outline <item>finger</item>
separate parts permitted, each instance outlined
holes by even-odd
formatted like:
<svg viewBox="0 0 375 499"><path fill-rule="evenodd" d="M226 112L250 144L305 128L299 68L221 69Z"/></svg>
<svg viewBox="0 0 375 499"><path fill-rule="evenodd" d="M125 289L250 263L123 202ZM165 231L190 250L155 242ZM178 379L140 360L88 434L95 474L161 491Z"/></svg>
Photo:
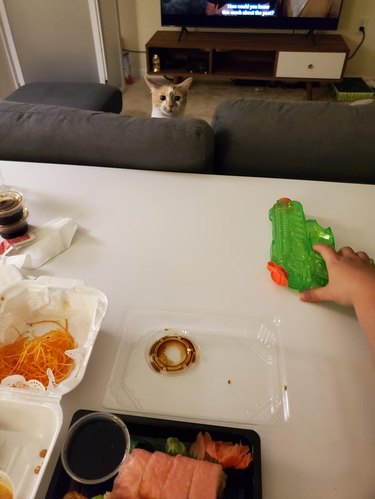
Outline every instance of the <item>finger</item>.
<svg viewBox="0 0 375 499"><path fill-rule="evenodd" d="M314 246L313 244L313 249L319 253L322 256L326 263L328 263L333 260L337 258L337 254L335 250L332 246L324 244L315 244Z"/></svg>
<svg viewBox="0 0 375 499"><path fill-rule="evenodd" d="M355 253L357 254L356 255L362 260L366 262L370 262L370 259L367 253L363 251L359 251Z"/></svg>
<svg viewBox="0 0 375 499"><path fill-rule="evenodd" d="M304 302L315 303L323 301L327 301L326 294L327 294L326 289L327 288L313 288L315 289L306 290L301 292L300 295L300 300Z"/></svg>
<svg viewBox="0 0 375 499"><path fill-rule="evenodd" d="M338 254L342 256L351 257L355 256L355 252L354 251L351 247L347 246L346 246L344 247L343 247L338 250Z"/></svg>

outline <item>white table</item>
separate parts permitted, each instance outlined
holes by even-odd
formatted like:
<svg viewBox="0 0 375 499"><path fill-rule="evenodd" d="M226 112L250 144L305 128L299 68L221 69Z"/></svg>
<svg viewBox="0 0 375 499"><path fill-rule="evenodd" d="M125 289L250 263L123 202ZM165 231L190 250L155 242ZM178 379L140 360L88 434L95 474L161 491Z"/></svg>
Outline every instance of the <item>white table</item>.
<svg viewBox="0 0 375 499"><path fill-rule="evenodd" d="M332 226L338 248L347 244L375 255L374 219L375 207L375 186L333 183L169 173L25 163L0 162L0 170L6 184L22 192L30 212L30 224L39 225L59 216L72 217L80 226L71 248L37 270L34 275L51 275L83 279L88 286L99 288L108 296L109 308L82 383L71 393L63 397L64 424L54 452L43 479L37 499L43 499L57 459L61 442L73 413L80 408L103 410L102 400L116 349L116 341L125 307L134 307L212 310L241 314L279 316L282 320L282 338L290 407L290 418L270 426L256 426L262 443L263 498L268 499L373 499L375 495L375 369L366 344L352 311L330 304L303 304L293 291L272 284L265 267L269 254L271 232L268 211L278 197L288 197L302 201L307 218L316 218L322 226Z"/></svg>

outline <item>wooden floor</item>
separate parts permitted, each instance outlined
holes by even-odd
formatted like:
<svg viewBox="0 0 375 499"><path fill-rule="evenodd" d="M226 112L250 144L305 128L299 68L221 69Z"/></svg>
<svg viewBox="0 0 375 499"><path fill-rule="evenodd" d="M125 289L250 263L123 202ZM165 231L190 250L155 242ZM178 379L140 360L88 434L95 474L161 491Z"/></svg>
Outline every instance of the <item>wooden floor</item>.
<svg viewBox="0 0 375 499"><path fill-rule="evenodd" d="M189 91L185 116L204 119L210 123L215 109L222 101L230 99L252 98L263 99L292 100L306 100L306 88L301 84L284 84L273 82L248 82L248 85L241 84L237 84L231 81L209 81L195 80ZM139 116L146 117L151 115L151 99L150 92L143 79L140 77L134 79L133 84L125 84L124 93L124 101L123 114L130 116ZM331 86L327 84L321 85L313 86L312 92L313 100L328 101L336 101ZM157 77L155 81L167 81L163 78Z"/></svg>

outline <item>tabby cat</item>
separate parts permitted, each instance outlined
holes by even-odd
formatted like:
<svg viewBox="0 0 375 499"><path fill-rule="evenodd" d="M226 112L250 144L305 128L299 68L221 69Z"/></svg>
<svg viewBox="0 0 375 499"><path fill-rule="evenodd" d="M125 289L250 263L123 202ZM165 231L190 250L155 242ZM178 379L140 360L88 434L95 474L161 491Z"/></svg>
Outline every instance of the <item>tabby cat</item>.
<svg viewBox="0 0 375 499"><path fill-rule="evenodd" d="M190 77L178 84L156 84L146 76L145 81L151 91L152 101L152 112L151 117L162 118L167 118L182 117L184 113L187 101L187 93L193 79Z"/></svg>

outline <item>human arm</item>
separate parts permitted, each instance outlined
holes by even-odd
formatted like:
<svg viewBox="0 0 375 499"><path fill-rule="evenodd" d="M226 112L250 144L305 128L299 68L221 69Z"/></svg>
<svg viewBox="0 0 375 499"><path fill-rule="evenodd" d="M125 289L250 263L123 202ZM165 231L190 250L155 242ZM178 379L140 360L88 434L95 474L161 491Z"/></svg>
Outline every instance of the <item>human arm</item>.
<svg viewBox="0 0 375 499"><path fill-rule="evenodd" d="M326 263L329 279L328 284L324 287L304 291L300 293L301 300L307 302L333 301L341 305L353 306L355 310L359 323L368 340L370 348L375 359L375 267L366 253L361 251L355 252L351 247L345 247L336 252L333 248L327 245L314 245L313 249L320 253Z"/></svg>

